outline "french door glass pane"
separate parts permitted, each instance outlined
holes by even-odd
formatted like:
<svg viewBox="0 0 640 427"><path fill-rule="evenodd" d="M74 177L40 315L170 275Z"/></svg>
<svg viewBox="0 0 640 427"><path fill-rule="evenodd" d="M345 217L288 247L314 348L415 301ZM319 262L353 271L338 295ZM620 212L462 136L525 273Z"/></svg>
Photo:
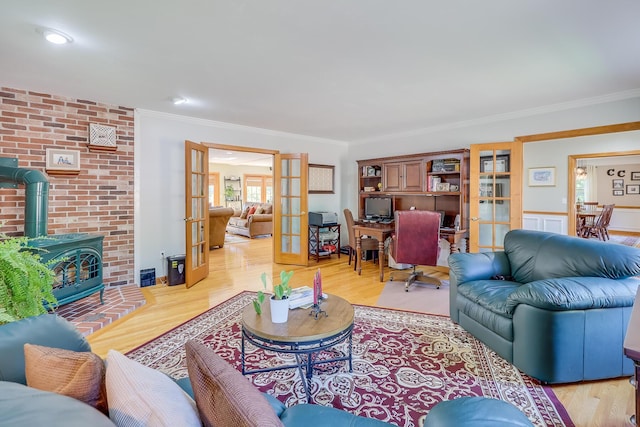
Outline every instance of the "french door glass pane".
<svg viewBox="0 0 640 427"><path fill-rule="evenodd" d="M495 229L496 227L495 235L496 233L496 240L495 245L498 246L503 247L504 245L504 238L506 234L510 229L510 226L507 224L496 224Z"/></svg>

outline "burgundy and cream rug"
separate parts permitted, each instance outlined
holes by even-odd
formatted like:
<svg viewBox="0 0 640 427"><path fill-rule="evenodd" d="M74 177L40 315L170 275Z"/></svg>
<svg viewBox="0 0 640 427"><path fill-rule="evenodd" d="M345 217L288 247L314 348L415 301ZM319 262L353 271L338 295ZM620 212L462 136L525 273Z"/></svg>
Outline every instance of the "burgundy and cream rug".
<svg viewBox="0 0 640 427"><path fill-rule="evenodd" d="M336 407L357 414L390 422L402 427L418 427L418 420L439 402L463 396L485 396L505 400L520 408L536 426L574 426L551 389L524 375L446 317L355 305L355 323L353 333L353 373L349 373L345 362L322 366L313 373L311 392L314 403ZM241 310L252 301L253 293L243 292L153 340L128 353L128 357L178 378L187 376L184 343L190 339L204 342L240 370L241 334ZM289 406L307 401L297 369L250 375L250 379L260 390L271 394ZM267 352L248 345L247 369L293 363L292 357ZM334 351L346 351L346 343L342 343Z"/></svg>

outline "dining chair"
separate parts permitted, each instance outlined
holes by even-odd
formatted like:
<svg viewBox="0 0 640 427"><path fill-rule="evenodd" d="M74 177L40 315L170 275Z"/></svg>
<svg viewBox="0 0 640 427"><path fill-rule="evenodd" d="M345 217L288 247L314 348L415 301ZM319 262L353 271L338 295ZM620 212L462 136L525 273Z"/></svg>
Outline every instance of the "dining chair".
<svg viewBox="0 0 640 427"><path fill-rule="evenodd" d="M354 270L356 270L358 262L356 247L356 237L354 227L355 223L352 212L346 207L343 212L344 212L349 239L349 266L353 257L354 261ZM366 251L373 251L374 263L377 257L379 263L379 244L377 239L373 238L361 238L361 250L363 254Z"/></svg>
<svg viewBox="0 0 640 427"><path fill-rule="evenodd" d="M597 210L598 202L584 202L578 206L576 217L576 236L588 238L589 237L584 234L594 226L597 214Z"/></svg>
<svg viewBox="0 0 640 427"><path fill-rule="evenodd" d="M604 205L602 210L598 216L593 220L592 224L586 224L583 228L581 236L587 238L595 237L602 241L609 240L609 236L608 229L612 214L615 204L607 204L609 205Z"/></svg>
<svg viewBox="0 0 640 427"><path fill-rule="evenodd" d="M417 265L428 266L436 266L439 254L440 226L440 213L434 211L412 210L398 210L394 212L395 226L395 232L392 237L390 248L391 255L398 264L408 264L412 266L412 270L405 282L405 291L408 291L411 285L416 282L433 284L440 289L441 283L439 279L426 275L421 271L416 269ZM394 272L390 275L392 281L397 272Z"/></svg>

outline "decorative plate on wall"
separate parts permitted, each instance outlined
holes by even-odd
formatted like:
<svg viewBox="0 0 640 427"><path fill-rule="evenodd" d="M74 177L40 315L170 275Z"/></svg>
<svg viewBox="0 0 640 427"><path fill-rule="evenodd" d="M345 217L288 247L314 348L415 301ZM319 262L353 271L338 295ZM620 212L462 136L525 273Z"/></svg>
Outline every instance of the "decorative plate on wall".
<svg viewBox="0 0 640 427"><path fill-rule="evenodd" d="M117 150L116 141L116 128L113 126L109 126L91 123L89 126L89 148L91 149L113 151Z"/></svg>

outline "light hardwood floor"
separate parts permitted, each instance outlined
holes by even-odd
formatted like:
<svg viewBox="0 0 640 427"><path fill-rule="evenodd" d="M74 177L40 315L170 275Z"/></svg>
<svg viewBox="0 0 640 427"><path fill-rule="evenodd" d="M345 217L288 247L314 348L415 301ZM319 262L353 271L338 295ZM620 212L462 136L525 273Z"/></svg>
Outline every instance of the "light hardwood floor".
<svg viewBox="0 0 640 427"><path fill-rule="evenodd" d="M246 243L227 244L224 248L211 250L209 277L187 290L183 285L174 287L156 286L141 288L148 303L133 313L98 331L88 338L95 352L104 357L109 349L127 352L216 305L244 290L261 290L260 276L263 271L269 274L278 273L283 267L271 262L271 239L253 239ZM634 390L626 378L612 380L553 386L553 390L564 405L577 426L629 426L629 418L634 412ZM343 254L339 260L336 255L329 260L323 260L318 264L311 260L308 267L283 266L288 270L292 269L296 271L292 279L293 286L309 285L318 267L321 268L324 290L328 293L339 295L354 304L375 305L384 285L378 278L378 267L371 262L364 262L361 277L347 263L348 257ZM448 278L447 274L437 270L432 273L442 278Z"/></svg>

